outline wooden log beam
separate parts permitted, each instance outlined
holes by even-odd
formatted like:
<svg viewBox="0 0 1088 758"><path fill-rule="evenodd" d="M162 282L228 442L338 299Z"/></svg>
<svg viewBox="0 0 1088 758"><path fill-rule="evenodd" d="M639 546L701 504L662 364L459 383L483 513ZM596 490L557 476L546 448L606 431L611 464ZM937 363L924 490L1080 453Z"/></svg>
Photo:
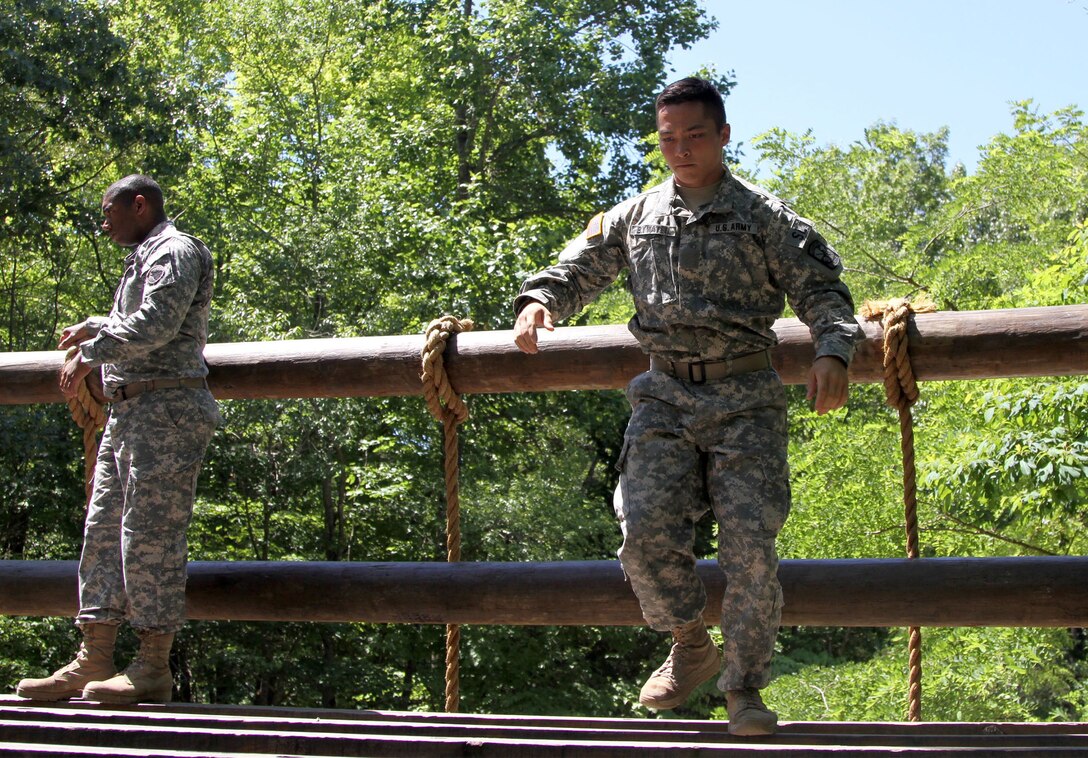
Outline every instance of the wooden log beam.
<svg viewBox="0 0 1088 758"><path fill-rule="evenodd" d="M457 756L480 758L705 758L749 755L761 758L847 758L851 754L868 758L924 758L973 756L1050 758L1084 756L1088 748L1088 724L1075 722L902 722L782 721L774 738L755 740L730 737L726 720L667 718L627 718L375 710L371 701L366 708L327 708L188 703L115 705L79 700L52 702L32 701L0 693L0 755L33 758L71 758L75 756L158 758L293 756L395 756L399 758L433 758Z"/></svg>
<svg viewBox="0 0 1088 758"><path fill-rule="evenodd" d="M420 353L425 340L422 335L210 344L205 350L213 393L224 399L386 396L421 394ZM916 376L922 380L976 379L1002 377L1088 374L1088 305L918 314L909 330L910 352ZM466 394L620 388L646 367L648 361L624 325L569 327L542 333L540 354L526 357L514 347L512 331L470 332L456 336L447 348L446 367L456 391ZM62 401L55 379L63 355L60 351L0 354L0 405ZM774 365L787 383L803 383L814 354L807 328L795 319L781 319L774 325L780 343L773 353ZM850 374L854 382L882 381L881 330L878 324L865 322L866 341L860 346Z"/></svg>
<svg viewBox="0 0 1088 758"><path fill-rule="evenodd" d="M520 563L191 562L187 592L189 618L202 620L287 621L528 625L642 625L638 604L615 561ZM1088 557L1018 557L998 558L783 560L780 571L785 597L783 625L842 626L989 626L1088 627ZM73 616L76 611L76 563L72 561L0 561L0 614L22 616ZM725 580L713 561L699 561L698 570L708 590L707 620L716 623Z"/></svg>

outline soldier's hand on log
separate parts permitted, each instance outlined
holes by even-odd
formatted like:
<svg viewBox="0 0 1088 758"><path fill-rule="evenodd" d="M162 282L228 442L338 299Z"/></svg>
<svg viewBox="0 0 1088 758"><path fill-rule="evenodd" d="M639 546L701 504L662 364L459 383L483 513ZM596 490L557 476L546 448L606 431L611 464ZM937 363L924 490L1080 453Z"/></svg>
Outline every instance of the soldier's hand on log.
<svg viewBox="0 0 1088 758"><path fill-rule="evenodd" d="M842 407L848 399L848 373L846 365L839 359L833 356L823 356L814 360L807 382L807 400L814 401L813 408L820 415Z"/></svg>
<svg viewBox="0 0 1088 758"><path fill-rule="evenodd" d="M528 354L534 354L538 352L537 339L537 328L542 327L549 331L555 331L550 311L543 304L536 302L531 302L522 309L518 315L515 325L515 342L521 351Z"/></svg>
<svg viewBox="0 0 1088 758"><path fill-rule="evenodd" d="M79 344L89 339L93 338L95 334L86 321L66 327L63 331L61 339L57 348L64 349Z"/></svg>

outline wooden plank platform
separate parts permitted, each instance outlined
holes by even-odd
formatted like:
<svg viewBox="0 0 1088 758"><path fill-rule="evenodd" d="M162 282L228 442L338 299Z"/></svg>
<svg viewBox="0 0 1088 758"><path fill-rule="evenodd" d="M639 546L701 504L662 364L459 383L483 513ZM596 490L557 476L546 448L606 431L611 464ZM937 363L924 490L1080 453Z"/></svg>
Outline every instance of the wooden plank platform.
<svg viewBox="0 0 1088 758"><path fill-rule="evenodd" d="M0 756L139 756L143 758L206 756L309 756L399 756L410 757L480 756L486 758L567 758L688 757L730 754L760 756L836 756L1067 756L1088 754L1088 723L938 723L784 722L778 736L743 740L728 735L725 722L669 719L623 719L305 709L189 704L114 706L83 702L41 703L0 695Z"/></svg>

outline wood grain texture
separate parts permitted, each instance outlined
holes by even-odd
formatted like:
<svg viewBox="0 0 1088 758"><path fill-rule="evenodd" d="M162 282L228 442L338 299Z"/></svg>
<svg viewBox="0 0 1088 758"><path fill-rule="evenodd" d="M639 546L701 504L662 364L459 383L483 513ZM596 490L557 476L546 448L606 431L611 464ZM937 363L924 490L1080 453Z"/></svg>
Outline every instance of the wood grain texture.
<svg viewBox="0 0 1088 758"><path fill-rule="evenodd" d="M424 344L424 335L209 344L204 353L210 368L209 383L216 397L227 399L421 395L420 352ZM909 329L911 358L916 377L921 381L1088 374L1088 305L918 314ZM446 369L458 394L620 389L635 375L647 368L648 360L624 325L558 328L554 333L541 332L539 355L522 355L514 345L512 330L465 332L451 339L445 356ZM63 355L61 351L0 354L0 405L63 401L55 381ZM804 384L814 354L807 328L796 319L780 319L774 327L780 343L771 354L775 367L787 384ZM882 381L882 333L878 323L863 322L867 339L859 346L851 371L851 381L865 383Z"/></svg>
<svg viewBox="0 0 1088 758"><path fill-rule="evenodd" d="M222 620L531 625L643 625L640 610L617 561L575 561L522 563L190 562L187 595L189 618L203 620ZM1088 627L1088 556L992 558L785 560L779 568L785 596L783 626L981 626ZM0 614L20 616L73 616L76 611L76 561L0 561ZM699 561L698 570L710 597L705 618L716 624L725 580L713 561Z"/></svg>

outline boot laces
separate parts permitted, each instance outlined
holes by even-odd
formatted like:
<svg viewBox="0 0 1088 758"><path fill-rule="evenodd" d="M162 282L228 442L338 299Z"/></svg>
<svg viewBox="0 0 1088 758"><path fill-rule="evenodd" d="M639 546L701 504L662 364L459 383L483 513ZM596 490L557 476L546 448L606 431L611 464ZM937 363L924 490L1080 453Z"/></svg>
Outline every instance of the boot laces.
<svg viewBox="0 0 1088 758"><path fill-rule="evenodd" d="M56 672L58 675L72 672L79 668L84 664L89 662L90 655L86 645L81 644L75 658Z"/></svg>
<svg viewBox="0 0 1088 758"><path fill-rule="evenodd" d="M749 709L754 709L760 711L766 711L767 709L763 702L758 690L747 688L739 691L735 696L737 714Z"/></svg>
<svg viewBox="0 0 1088 758"><path fill-rule="evenodd" d="M152 674L156 673L159 667L150 656L138 650L136 655L129 665L125 669L123 673L128 676L139 676L145 674Z"/></svg>
<svg viewBox="0 0 1088 758"><path fill-rule="evenodd" d="M695 664L699 659L695 647L690 644L688 640L677 637L667 658L655 673L656 676L662 676L672 679L674 670L689 664Z"/></svg>
<svg viewBox="0 0 1088 758"><path fill-rule="evenodd" d="M676 643L681 646L692 647L703 641L707 633L704 627L698 626L691 628L681 626L673 630L673 636Z"/></svg>

